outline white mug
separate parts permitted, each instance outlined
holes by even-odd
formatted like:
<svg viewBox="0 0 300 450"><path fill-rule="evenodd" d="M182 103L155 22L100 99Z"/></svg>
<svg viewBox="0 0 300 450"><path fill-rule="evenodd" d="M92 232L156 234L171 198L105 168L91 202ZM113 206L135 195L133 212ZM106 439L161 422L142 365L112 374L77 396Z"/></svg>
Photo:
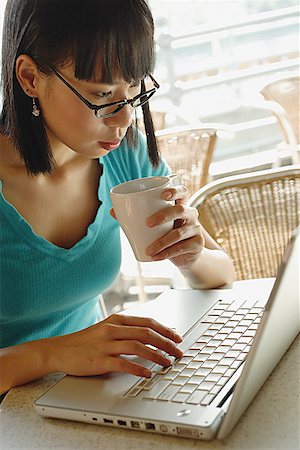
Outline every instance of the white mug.
<svg viewBox="0 0 300 450"><path fill-rule="evenodd" d="M156 240L165 235L173 229L174 220L151 228L146 225L147 218L153 214L165 208L168 208L174 205L174 201L168 201L161 198L162 192L169 187L176 186L181 184L181 180L179 175L174 174L167 176L157 176L141 178L123 183L116 186L111 189L110 194L115 215L129 242L138 261L152 261L151 257L145 253L146 248Z"/></svg>

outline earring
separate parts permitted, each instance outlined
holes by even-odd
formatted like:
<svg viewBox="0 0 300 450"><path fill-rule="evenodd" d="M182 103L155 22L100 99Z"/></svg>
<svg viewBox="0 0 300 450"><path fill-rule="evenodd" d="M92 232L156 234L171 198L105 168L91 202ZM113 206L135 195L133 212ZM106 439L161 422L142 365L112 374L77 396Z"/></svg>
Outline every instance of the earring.
<svg viewBox="0 0 300 450"><path fill-rule="evenodd" d="M39 117L40 115L40 110L37 105L34 97L32 97L33 106L32 113L35 117Z"/></svg>

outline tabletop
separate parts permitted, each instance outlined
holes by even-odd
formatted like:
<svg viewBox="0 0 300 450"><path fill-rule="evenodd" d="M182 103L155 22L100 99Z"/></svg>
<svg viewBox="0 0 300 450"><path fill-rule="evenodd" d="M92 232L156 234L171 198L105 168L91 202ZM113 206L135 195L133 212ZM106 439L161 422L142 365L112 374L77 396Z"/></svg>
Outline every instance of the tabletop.
<svg viewBox="0 0 300 450"><path fill-rule="evenodd" d="M165 450L169 449L176 450L204 449L217 450L225 449L232 450L300 450L300 405L299 400L300 348L300 337L298 336L290 347L241 418L231 434L222 442L215 440L207 442L177 437L165 436L130 430L125 430L65 420L45 418L36 414L33 402L63 376L60 374L53 374L31 383L10 390L1 405L0 436L0 450L25 449L36 449L43 450L57 449L62 450L69 449L92 450L136 450L142 448L146 450ZM233 289L249 289L251 282L234 283ZM270 282L259 281L255 286L259 289L270 289Z"/></svg>

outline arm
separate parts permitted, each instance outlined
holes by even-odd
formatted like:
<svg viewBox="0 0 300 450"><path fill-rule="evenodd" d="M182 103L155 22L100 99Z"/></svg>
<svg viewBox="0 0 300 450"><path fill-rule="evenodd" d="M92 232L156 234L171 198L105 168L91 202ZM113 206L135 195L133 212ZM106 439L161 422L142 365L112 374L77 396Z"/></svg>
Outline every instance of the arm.
<svg viewBox="0 0 300 450"><path fill-rule="evenodd" d="M215 288L223 285L232 283L235 278L234 266L230 258L212 238L202 226L202 233L204 237L205 244L197 260L187 269L181 269L181 271L192 288L205 289Z"/></svg>
<svg viewBox="0 0 300 450"><path fill-rule="evenodd" d="M61 372L77 376L94 376L116 371L129 373L141 377L151 377L151 372L139 364L121 357L121 355L135 355L167 367L171 364L170 360L162 355L161 350L176 358L182 356L182 351L175 345L182 341L181 337L171 329L160 324L153 319L119 315L115 314L101 322L80 331L67 335L38 340L6 348L0 349L0 393L4 393L13 387L32 381L52 372Z"/></svg>
<svg viewBox="0 0 300 450"><path fill-rule="evenodd" d="M29 342L14 346L0 349L0 394L7 392L10 388L21 385L39 378L47 374L55 371L52 366L51 353L51 339L44 339L42 340Z"/></svg>

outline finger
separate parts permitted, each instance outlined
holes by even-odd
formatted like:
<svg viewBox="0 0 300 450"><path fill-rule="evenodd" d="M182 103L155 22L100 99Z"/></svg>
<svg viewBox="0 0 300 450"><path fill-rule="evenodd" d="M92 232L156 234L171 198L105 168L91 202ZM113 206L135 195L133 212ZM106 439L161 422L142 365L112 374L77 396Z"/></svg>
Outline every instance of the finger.
<svg viewBox="0 0 300 450"><path fill-rule="evenodd" d="M179 219L189 220L193 220L197 217L195 211L197 211L195 208L189 207L183 204L177 203L173 207L165 208L148 217L146 221L147 226L151 227Z"/></svg>
<svg viewBox="0 0 300 450"><path fill-rule="evenodd" d="M174 342L166 338L152 329L147 327L121 326L108 324L105 326L104 324L102 331L102 338L107 341L118 340L136 340L144 344L149 344L174 356L178 358L182 356L182 351L176 346Z"/></svg>
<svg viewBox="0 0 300 450"><path fill-rule="evenodd" d="M113 356L128 355L135 355L147 360L152 361L160 365L166 366L170 366L171 362L168 358L163 355L160 351L151 348L145 345L138 341L132 340L125 340L121 341L115 341L107 345L107 352Z"/></svg>
<svg viewBox="0 0 300 450"><path fill-rule="evenodd" d="M101 373L114 372L122 372L131 374L139 377L143 377L150 378L151 376L151 371L142 366L141 365L125 359L124 358L108 357L105 364L105 372Z"/></svg>
<svg viewBox="0 0 300 450"><path fill-rule="evenodd" d="M183 185L180 185L175 187L169 188L167 189L162 192L162 199L170 201L181 199L186 199L188 196L188 191L187 187Z"/></svg>
<svg viewBox="0 0 300 450"><path fill-rule="evenodd" d="M129 326L142 327L146 327L150 328L158 333L175 342L178 343L182 342L182 337L174 330L156 321L155 319L142 317L122 315L123 314L115 314L110 316L115 323L122 325Z"/></svg>
<svg viewBox="0 0 300 450"><path fill-rule="evenodd" d="M115 214L113 207L112 209L111 207L110 212L111 217L112 217L116 220L117 220Z"/></svg>
<svg viewBox="0 0 300 450"><path fill-rule="evenodd" d="M145 251L147 255L152 256L168 248L177 243L188 239L201 234L201 229L200 225L193 227L185 225L186 226L179 227L174 229L166 235L155 241L154 243L147 247Z"/></svg>
<svg viewBox="0 0 300 450"><path fill-rule="evenodd" d="M203 238L200 236L195 236L185 240L180 241L164 250L153 255L151 257L153 261L157 261L167 259L173 258L184 255L184 254L199 255L203 248Z"/></svg>

